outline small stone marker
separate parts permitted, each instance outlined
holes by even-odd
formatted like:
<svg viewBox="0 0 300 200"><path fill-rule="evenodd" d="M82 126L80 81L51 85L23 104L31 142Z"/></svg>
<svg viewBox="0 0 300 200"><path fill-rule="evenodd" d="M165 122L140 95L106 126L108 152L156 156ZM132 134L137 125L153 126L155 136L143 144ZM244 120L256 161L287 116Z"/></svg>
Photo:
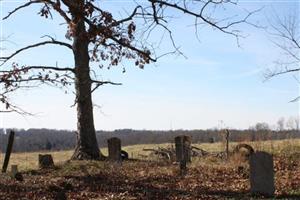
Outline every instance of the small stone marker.
<svg viewBox="0 0 300 200"><path fill-rule="evenodd" d="M179 162L183 161L184 160L186 162L191 162L191 155L190 150L191 140L189 136L187 136L181 135L183 136L179 136L175 137L175 141L176 157L176 161Z"/></svg>
<svg viewBox="0 0 300 200"><path fill-rule="evenodd" d="M51 154L40 154L38 155L39 163L39 168L41 168L41 169L54 167L54 164L53 159Z"/></svg>
<svg viewBox="0 0 300 200"><path fill-rule="evenodd" d="M111 138L107 140L108 144L108 159L112 161L121 161L121 140L118 138L114 137L112 138Z"/></svg>
<svg viewBox="0 0 300 200"><path fill-rule="evenodd" d="M250 155L250 179L251 193L254 195L262 195L267 197L271 197L274 196L275 189L274 182L274 172L273 157L272 155L265 152L258 151Z"/></svg>
<svg viewBox="0 0 300 200"><path fill-rule="evenodd" d="M18 172L18 165L11 165L11 173L14 178L15 176Z"/></svg>
<svg viewBox="0 0 300 200"><path fill-rule="evenodd" d="M18 172L18 165L11 165L11 177L17 180L18 181L23 181L24 180L22 174Z"/></svg>

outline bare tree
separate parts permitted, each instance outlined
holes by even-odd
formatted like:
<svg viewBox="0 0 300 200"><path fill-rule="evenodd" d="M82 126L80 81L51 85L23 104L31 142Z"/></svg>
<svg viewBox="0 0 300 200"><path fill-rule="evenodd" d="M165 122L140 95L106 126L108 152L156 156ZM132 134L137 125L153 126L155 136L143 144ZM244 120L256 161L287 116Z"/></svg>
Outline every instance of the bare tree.
<svg viewBox="0 0 300 200"><path fill-rule="evenodd" d="M294 118L296 130L299 131L300 131L300 117L298 116L297 116Z"/></svg>
<svg viewBox="0 0 300 200"><path fill-rule="evenodd" d="M285 127L285 121L284 117L281 117L277 122L277 128L279 131L283 131Z"/></svg>
<svg viewBox="0 0 300 200"><path fill-rule="evenodd" d="M160 56L155 54L154 48L148 39L154 30L162 30L167 33L174 48L174 52L180 53L173 38L172 31L170 27L170 19L178 14L183 14L192 18L196 31L199 26L206 25L225 34L229 34L237 39L242 36L237 26L248 22L248 18L255 12L246 12L242 15L236 2L229 0L158 0L132 1L134 8L126 11L127 15L122 17L104 9L102 5L103 1L89 0L29 0L9 12L2 20L7 20L20 10L38 3L41 7L39 13L42 17L51 18L55 14L59 15L67 25L66 36L67 40L59 41L49 35L43 36L45 40L22 48L9 55L0 58L2 62L1 66L6 66L6 70L0 70L1 91L0 99L6 106L7 111L25 112L10 102L9 94L23 88L36 87L45 84L68 89L75 84L75 103L77 107L77 144L72 159L99 159L100 156L94 128L92 94L98 87L107 84L119 85L117 83L97 79L98 70L92 67L91 62L99 62L102 68L106 63L108 67L119 65L123 59L133 60L136 66L143 68L145 64L156 61ZM40 66L22 65L18 63L8 64L15 56L29 49L41 47L47 45L53 45L62 47L70 50L74 56L74 66ZM238 14L227 13L225 7L236 10ZM139 22L144 24L138 27ZM215 17L222 16L222 18Z"/></svg>
<svg viewBox="0 0 300 200"><path fill-rule="evenodd" d="M294 12L290 12L290 14L286 16L282 17L275 13L272 21L270 20L271 31L269 31L273 39L273 43L282 51L283 57L275 61L275 68L267 70L265 75L266 79L269 79L279 75L286 74L292 74L298 83L300 83L299 78L299 73L297 77L297 74L300 70L300 26L299 15L298 10L294 10ZM297 101L300 97L299 96L291 101Z"/></svg>
<svg viewBox="0 0 300 200"><path fill-rule="evenodd" d="M259 122L258 124L257 122L254 128L256 131L266 131L270 130L270 127L268 123L264 122Z"/></svg>
<svg viewBox="0 0 300 200"><path fill-rule="evenodd" d="M289 117L289 118L286 123L286 127L290 130L295 130L299 131L299 121L300 121L298 116L294 116L296 117Z"/></svg>

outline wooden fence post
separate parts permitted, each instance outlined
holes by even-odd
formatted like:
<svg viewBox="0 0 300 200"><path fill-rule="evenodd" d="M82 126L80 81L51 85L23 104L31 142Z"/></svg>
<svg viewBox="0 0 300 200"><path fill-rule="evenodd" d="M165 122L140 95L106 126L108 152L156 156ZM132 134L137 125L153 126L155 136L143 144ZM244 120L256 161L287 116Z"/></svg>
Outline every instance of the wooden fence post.
<svg viewBox="0 0 300 200"><path fill-rule="evenodd" d="M186 164L188 163L186 162L191 162L191 155L190 150L191 140L189 136L187 136L181 135L183 136L179 136L175 137L176 158L176 160L178 163L179 161L180 171L183 176L186 172L187 168Z"/></svg>
<svg viewBox="0 0 300 200"><path fill-rule="evenodd" d="M229 137L230 133L228 129L226 129L226 134L225 132L226 136L225 134L226 144L226 159L230 158L229 157Z"/></svg>
<svg viewBox="0 0 300 200"><path fill-rule="evenodd" d="M5 156L3 165L2 169L2 173L5 173L7 169L11 153L13 145L14 137L15 133L14 131L10 131L10 134L8 139L8 143Z"/></svg>
<svg viewBox="0 0 300 200"><path fill-rule="evenodd" d="M175 143L176 157L176 161L178 162L182 162L180 161L185 160L187 162L191 162L191 157L190 150L191 140L189 136L186 136L183 135L175 137Z"/></svg>

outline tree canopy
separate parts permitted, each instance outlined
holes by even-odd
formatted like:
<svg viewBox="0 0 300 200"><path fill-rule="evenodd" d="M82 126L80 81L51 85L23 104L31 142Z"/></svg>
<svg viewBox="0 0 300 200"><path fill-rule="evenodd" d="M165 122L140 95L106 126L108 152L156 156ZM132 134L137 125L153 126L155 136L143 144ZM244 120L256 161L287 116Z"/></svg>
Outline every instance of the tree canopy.
<svg viewBox="0 0 300 200"><path fill-rule="evenodd" d="M18 49L11 54L0 57L1 64L0 77L1 92L0 97L1 102L5 104L6 109L1 112L17 112L21 114L29 114L10 102L10 94L21 89L26 89L39 86L44 84L68 89L74 84L75 102L77 109L77 143L75 152L73 156L74 159L99 159L100 155L94 129L92 94L99 87L106 84L118 85L119 83L99 79L97 75L99 71L91 67L91 62L98 62L100 68L105 67L117 66L124 60L132 60L135 66L142 68L147 64L157 61L162 55L156 55L154 45L148 40L155 30L163 31L167 33L173 48L165 51L167 53L177 53L182 54L173 37L173 32L171 26L172 18L181 15L192 20L197 34L200 27L204 25L222 33L230 35L238 40L243 35L239 29L239 24L247 24L254 25L249 22L249 17L257 11L241 11L236 1L227 0L160 0L132 1L132 7L126 8L126 16L114 13L109 9L104 9L103 1L89 0L29 0L10 11L2 20L7 20L19 11L33 5L41 5L38 13L41 17L51 18L55 15L59 15L66 25L65 40L60 41L47 33L43 36L44 40ZM74 66L56 66L34 65L12 62L15 56L33 48L52 45L69 49L74 57Z"/></svg>

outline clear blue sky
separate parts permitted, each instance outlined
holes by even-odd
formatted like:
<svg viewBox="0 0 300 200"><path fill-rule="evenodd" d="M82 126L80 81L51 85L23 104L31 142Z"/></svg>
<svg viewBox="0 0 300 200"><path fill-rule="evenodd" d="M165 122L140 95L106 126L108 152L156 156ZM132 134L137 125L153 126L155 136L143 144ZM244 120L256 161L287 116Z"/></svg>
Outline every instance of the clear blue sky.
<svg viewBox="0 0 300 200"><path fill-rule="evenodd" d="M238 46L234 38L206 27L199 30L199 42L195 36L194 21L190 18L177 17L171 27L174 31L175 40L187 58L171 55L161 58L157 63L148 65L142 70L137 68L128 62L123 63L127 72L123 74L121 66L108 70L104 69L99 72L102 78L118 82L123 82L123 86L105 86L99 89L93 96L94 103L102 107L94 110L96 130L111 130L123 128L144 129L204 129L216 127L222 119L226 127L237 128L247 128L257 122L265 122L273 124L281 117L299 116L299 103L288 102L299 95L299 86L292 75L281 76L265 82L263 74L267 68L272 68L274 63L281 55L264 30L246 26L240 27L247 37L240 40L241 47ZM30 91L22 91L13 96L13 101L27 110L37 114L33 117L25 117L14 114L0 114L0 127L37 128L76 129L76 108L70 107L74 101L74 96L55 88L44 87ZM40 37L46 34L54 36L58 39L64 40L65 26L59 25L62 21L58 16L51 20L47 20L38 16L38 7L24 9L7 20L1 22L1 36L11 35L10 39L15 43L3 43L7 50L0 52L3 56L29 43L41 41ZM57 62L63 66L72 66L72 56L69 51L59 47L46 46L18 55L14 61L24 64L44 64L53 65ZM266 25L266 16L271 17L274 10L282 16L293 10L299 10L299 1L258 1L240 1L240 7L252 10L265 6L263 10L252 18L252 22L258 22L262 25ZM110 1L116 3L104 3L105 7L115 12L128 9L132 4L128 1ZM22 1L7 0L1 2L1 18ZM170 44L166 39L157 51L158 53L166 51L171 48ZM158 32L151 38L159 40Z"/></svg>

